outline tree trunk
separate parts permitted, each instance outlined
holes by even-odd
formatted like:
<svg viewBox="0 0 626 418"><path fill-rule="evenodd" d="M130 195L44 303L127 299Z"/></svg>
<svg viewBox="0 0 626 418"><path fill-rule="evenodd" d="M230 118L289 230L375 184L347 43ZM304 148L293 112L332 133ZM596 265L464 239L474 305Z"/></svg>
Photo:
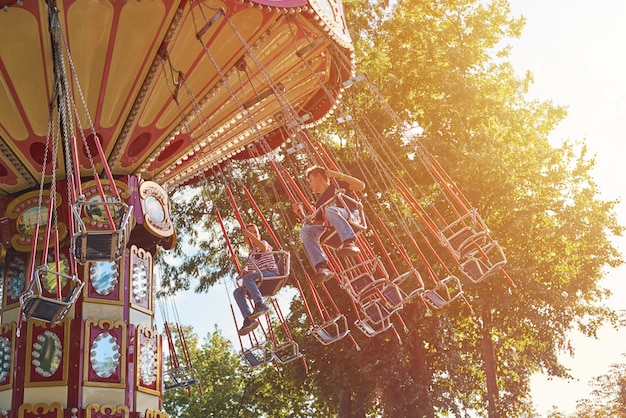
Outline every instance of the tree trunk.
<svg viewBox="0 0 626 418"><path fill-rule="evenodd" d="M419 335L412 338L412 344L407 345L407 349L411 352L412 366L414 367L409 367L408 372L413 380L418 384L419 388L417 395L417 400L416 404L420 406L419 411L416 411L417 416L428 418L435 418L435 413L432 401L432 376L425 360L424 341Z"/></svg>
<svg viewBox="0 0 626 418"><path fill-rule="evenodd" d="M490 309L488 306L484 306L482 310L482 322L483 326L482 331L482 340L483 356L485 371L487 391L488 409L488 418L500 418L497 405L498 397L498 389L496 377L496 362L494 345L491 334L491 330L492 318Z"/></svg>
<svg viewBox="0 0 626 418"><path fill-rule="evenodd" d="M338 409L338 418L352 418L352 407L351 394L351 390L341 387L338 397L339 402Z"/></svg>

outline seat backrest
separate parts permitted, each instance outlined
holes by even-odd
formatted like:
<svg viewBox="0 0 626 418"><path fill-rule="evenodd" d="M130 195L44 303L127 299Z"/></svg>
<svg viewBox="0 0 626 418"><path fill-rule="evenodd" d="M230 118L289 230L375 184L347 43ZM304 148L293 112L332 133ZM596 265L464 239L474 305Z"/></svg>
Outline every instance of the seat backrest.
<svg viewBox="0 0 626 418"><path fill-rule="evenodd" d="M428 291L424 293L426 297L434 307L439 308L443 307L447 302L443 297L436 292L434 291Z"/></svg>
<svg viewBox="0 0 626 418"><path fill-rule="evenodd" d="M276 263L278 268L279 274L279 276L283 276L285 273L285 257L280 256L278 257L277 258Z"/></svg>

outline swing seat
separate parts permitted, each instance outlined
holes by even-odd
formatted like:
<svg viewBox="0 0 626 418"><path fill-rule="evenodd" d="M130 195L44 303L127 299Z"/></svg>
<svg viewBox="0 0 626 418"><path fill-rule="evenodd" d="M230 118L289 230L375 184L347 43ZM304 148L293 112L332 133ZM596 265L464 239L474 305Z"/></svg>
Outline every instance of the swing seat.
<svg viewBox="0 0 626 418"><path fill-rule="evenodd" d="M439 231L439 238L442 245L448 247L456 259L460 260L466 257L469 252L476 248L476 246L484 245L487 235L489 231L475 209L472 210Z"/></svg>
<svg viewBox="0 0 626 418"><path fill-rule="evenodd" d="M349 196L341 189L337 189L335 195L325 203L315 210L311 217L314 219L320 212L324 211L327 207L332 206L343 208L349 212L350 216L347 220L357 237L368 228L365 215L363 205L360 201ZM342 243L334 228L330 227L327 227L320 237L320 243L335 250L339 249L341 247ZM350 210L348 203L356 206L357 215L355 215L352 210Z"/></svg>
<svg viewBox="0 0 626 418"><path fill-rule="evenodd" d="M462 287L459 279L454 276L449 276L438 282L436 286L432 289L427 290L422 293L422 299L426 305L436 309L440 309L452 302L463 295Z"/></svg>
<svg viewBox="0 0 626 418"><path fill-rule="evenodd" d="M399 286L394 283L388 283L381 291L383 298L384 305L389 309L394 310L401 309L409 297Z"/></svg>
<svg viewBox="0 0 626 418"><path fill-rule="evenodd" d="M163 376L164 386L164 390L169 390L188 387L199 384L199 380L195 378L193 372L190 368L184 367L176 367L164 372Z"/></svg>
<svg viewBox="0 0 626 418"><path fill-rule="evenodd" d="M286 364L290 362L298 359L302 357L302 355L299 351L299 347L297 343L293 340L289 340L285 342L276 346L273 351L273 356L275 360L282 364Z"/></svg>
<svg viewBox="0 0 626 418"><path fill-rule="evenodd" d="M340 287L345 290L355 302L359 303L383 289L388 282L388 275L383 265L378 257L361 262L352 266L339 273L340 281ZM374 274L382 275L382 278L376 279Z"/></svg>
<svg viewBox="0 0 626 418"><path fill-rule="evenodd" d="M350 331L348 328L347 319L343 314L340 314L318 326L313 327L312 331L317 340L324 345L328 345L345 337Z"/></svg>
<svg viewBox="0 0 626 418"><path fill-rule="evenodd" d="M356 303L364 300L382 290L388 284L388 280L383 278L377 279L370 273L364 273L352 279L342 276L341 287L346 290Z"/></svg>
<svg viewBox="0 0 626 418"><path fill-rule="evenodd" d="M84 283L76 278L76 276L70 276L57 272L50 271L46 265L37 268L27 290L20 296L20 304L25 320L35 319L54 324L63 321L80 295ZM73 285L65 299L60 299L44 296L41 283L41 277L49 273L51 273L73 282Z"/></svg>
<svg viewBox="0 0 626 418"><path fill-rule="evenodd" d="M75 232L72 237L71 246L72 251L77 261L82 264L89 262L110 261L118 260L122 255L128 241L132 227L132 207L120 201L110 202L85 202L84 198L80 198L72 207L75 221ZM89 229L82 219L80 214L83 210L87 213L101 213L104 206L108 206L110 211L114 213L119 213L119 220L115 229Z"/></svg>
<svg viewBox="0 0 626 418"><path fill-rule="evenodd" d="M393 327L393 323L391 322L389 318L385 319L378 323L370 322L368 318L366 318L355 321L355 325L368 337L373 337Z"/></svg>
<svg viewBox="0 0 626 418"><path fill-rule="evenodd" d="M391 310L387 309L385 305L381 299L373 299L360 306L362 312L369 322L375 324L379 324L385 321L389 320L392 314L396 312L399 309Z"/></svg>
<svg viewBox="0 0 626 418"><path fill-rule="evenodd" d="M251 347L243 351L241 355L247 361L250 366L255 367L264 365L269 363L274 360L274 356L273 351L267 348L268 342L264 343L258 344Z"/></svg>
<svg viewBox="0 0 626 418"><path fill-rule="evenodd" d="M276 258L276 262L279 272L279 276L267 277L263 277L258 267L257 270L262 277L256 281L262 296L275 296L282 288L286 283L289 277L290 271L290 253L283 250L278 251L272 251L267 253L275 254Z"/></svg>
<svg viewBox="0 0 626 418"><path fill-rule="evenodd" d="M382 292L387 302L392 304L387 306L392 309L399 307L398 302L401 300L403 304L408 302L414 298L422 295L424 291L424 283L418 271L414 268L411 269L392 280L391 284L386 287ZM405 284L405 283L410 276L415 275L415 282L409 285Z"/></svg>
<svg viewBox="0 0 626 418"><path fill-rule="evenodd" d="M460 265L461 269L465 276L475 283L479 283L503 268L507 261L503 251L500 245L496 241L492 241L485 246L471 253L465 262Z"/></svg>

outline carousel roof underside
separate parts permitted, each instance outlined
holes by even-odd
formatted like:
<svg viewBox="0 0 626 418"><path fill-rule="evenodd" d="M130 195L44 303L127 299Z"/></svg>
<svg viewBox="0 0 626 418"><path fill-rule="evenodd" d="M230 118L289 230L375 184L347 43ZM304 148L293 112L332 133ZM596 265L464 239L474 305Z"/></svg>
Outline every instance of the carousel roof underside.
<svg viewBox="0 0 626 418"><path fill-rule="evenodd" d="M265 4L228 1L132 0L59 0L56 4L60 25L78 82L70 80L78 114L89 143L90 119L102 144L103 152L114 176L134 174L169 187L193 182L228 158L239 158L250 155L252 143L265 145L254 149L262 152L280 144L294 125L315 123L330 111L341 90L341 84L352 76L351 45L340 4L332 1L267 0ZM59 115L50 111L55 95L48 4L42 0L0 0L0 86L0 196L12 195L38 187L41 180L50 119ZM82 175L92 172L87 152L83 151L78 157ZM62 154L58 159L57 178L65 178ZM94 157L97 168L102 169L99 158ZM83 109L83 97L89 117Z"/></svg>

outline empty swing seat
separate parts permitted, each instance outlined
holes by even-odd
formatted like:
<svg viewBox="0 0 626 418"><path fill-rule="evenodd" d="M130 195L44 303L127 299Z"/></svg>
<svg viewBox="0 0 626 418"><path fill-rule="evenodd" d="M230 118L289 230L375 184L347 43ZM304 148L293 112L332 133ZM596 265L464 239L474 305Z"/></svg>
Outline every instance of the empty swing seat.
<svg viewBox="0 0 626 418"><path fill-rule="evenodd" d="M388 280L383 278L377 279L370 273L364 273L354 278L342 277L341 285L356 302L366 299L374 294L378 291L382 291L386 284L388 284Z"/></svg>
<svg viewBox="0 0 626 418"><path fill-rule="evenodd" d="M83 265L88 262L109 261L115 261L121 257L128 241L132 227L132 207L120 201L108 202L87 202L82 198L72 206L75 223L75 232L72 238L71 247L76 260ZM117 217L115 229L89 229L81 217L83 210L87 213L102 213L104 207L108 207L110 212Z"/></svg>
<svg viewBox="0 0 626 418"><path fill-rule="evenodd" d="M375 324L380 324L389 319L393 313L394 313L399 309L391 310L387 309L381 299L373 299L360 306L362 312L369 322Z"/></svg>
<svg viewBox="0 0 626 418"><path fill-rule="evenodd" d="M436 309L440 309L463 295L463 292L460 281L456 276L449 276L438 282L436 286L432 289L426 290L422 293L422 299L426 305Z"/></svg>
<svg viewBox="0 0 626 418"><path fill-rule="evenodd" d="M289 340L276 346L273 350L273 356L275 360L282 364L286 364L290 362L298 359L302 357L302 354L300 353L298 344L294 340Z"/></svg>
<svg viewBox="0 0 626 418"><path fill-rule="evenodd" d="M242 357L246 360L249 365L253 367L261 366L269 363L274 360L274 354L272 350L268 348L268 342L263 343L255 345L250 348L245 350L241 353Z"/></svg>
<svg viewBox="0 0 626 418"><path fill-rule="evenodd" d="M80 295L84 283L76 278L76 276L70 276L48 270L48 266L44 265L36 269L36 270L27 290L20 296L20 303L23 314L26 320L35 319L54 324L60 322L65 318ZM60 299L44 296L41 283L41 277L47 274L54 274L70 281L74 284L65 298Z"/></svg>
<svg viewBox="0 0 626 418"><path fill-rule="evenodd" d="M371 322L368 317L355 321L355 325L368 337L373 337L393 327L393 324L390 320L390 318L387 318L377 323Z"/></svg>
<svg viewBox="0 0 626 418"><path fill-rule="evenodd" d="M469 252L473 250L478 245L484 245L488 231L482 220L474 208L472 211L462 216L439 231L439 237L442 245L447 246L455 257L459 260L465 258Z"/></svg>
<svg viewBox="0 0 626 418"><path fill-rule="evenodd" d="M324 345L328 345L343 338L350 332L348 328L346 316L340 314L318 326L313 327L312 331L317 340Z"/></svg>
<svg viewBox="0 0 626 418"><path fill-rule="evenodd" d="M169 370L163 373L164 390L168 390L180 388L184 388L195 385L200 384L199 380L195 378L193 371L189 368L185 367L177 367Z"/></svg>
<svg viewBox="0 0 626 418"><path fill-rule="evenodd" d="M464 263L460 266L463 273L474 283L478 283L497 272L499 270L504 267L507 261L501 246L495 241L491 241L486 246L482 247L478 250L472 252Z"/></svg>
<svg viewBox="0 0 626 418"><path fill-rule="evenodd" d="M383 298L384 305L389 309L393 310L402 308L403 304L408 300L408 296L399 286L394 283L388 283L381 291Z"/></svg>

